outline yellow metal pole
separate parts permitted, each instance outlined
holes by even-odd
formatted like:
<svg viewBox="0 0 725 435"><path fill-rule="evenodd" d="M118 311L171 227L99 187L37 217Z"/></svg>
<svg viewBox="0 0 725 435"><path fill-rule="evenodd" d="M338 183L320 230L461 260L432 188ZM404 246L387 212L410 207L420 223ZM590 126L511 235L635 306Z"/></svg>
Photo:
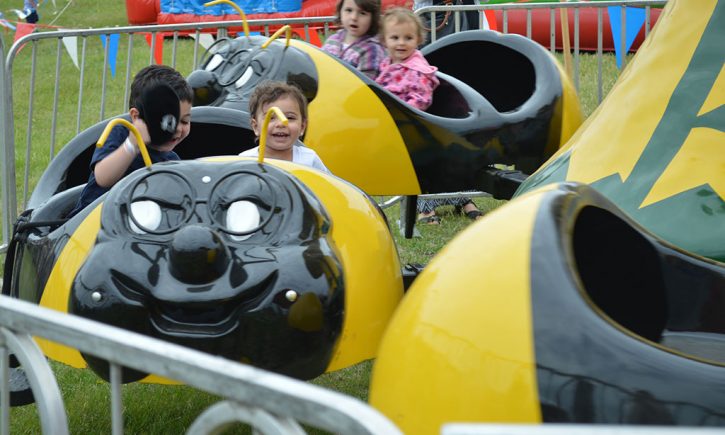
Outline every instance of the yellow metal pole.
<svg viewBox="0 0 725 435"><path fill-rule="evenodd" d="M567 8L560 8L561 29L564 64L565 69L570 78L571 78L573 74L572 69L572 62L570 46L570 42L568 20L568 12ZM562 3L568 0L560 0Z"/></svg>
<svg viewBox="0 0 725 435"><path fill-rule="evenodd" d="M117 118L112 120L108 123L96 144L98 148L102 147L111 131L114 126L118 124L122 124L129 129L129 130L135 137L145 165L147 167L151 166L152 163L149 156L146 145L139 132L133 124L126 120L121 118Z"/></svg>
<svg viewBox="0 0 725 435"><path fill-rule="evenodd" d="M279 29L272 35L269 38L265 43L261 45L261 49L266 49L268 45L280 36L283 32L286 32L286 47L288 47L292 36L292 29L290 25L285 25Z"/></svg>
<svg viewBox="0 0 725 435"><path fill-rule="evenodd" d="M281 120L284 125L288 125L288 120L281 110L275 106L271 106L268 110L265 117L260 134L260 142L258 156L258 163L262 164L266 148L266 142L268 130L268 125L270 121L272 116L275 115Z"/></svg>
<svg viewBox="0 0 725 435"><path fill-rule="evenodd" d="M243 23L243 29L246 37L249 37L250 35L249 27L247 21L246 16L242 9L236 4L229 0L215 0L210 2L204 3L203 6L208 7L222 3L227 4L236 9L240 16Z"/></svg>

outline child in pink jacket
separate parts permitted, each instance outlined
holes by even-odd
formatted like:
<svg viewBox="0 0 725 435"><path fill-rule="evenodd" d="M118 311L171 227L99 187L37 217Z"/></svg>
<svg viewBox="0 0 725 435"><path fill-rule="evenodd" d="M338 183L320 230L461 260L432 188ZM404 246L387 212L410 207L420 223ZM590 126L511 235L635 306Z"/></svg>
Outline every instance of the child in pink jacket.
<svg viewBox="0 0 725 435"><path fill-rule="evenodd" d="M419 17L409 9L401 7L397 7L387 10L382 20L382 33L381 37L389 55L381 62L379 74L375 80L386 89L410 105L424 111L431 105L433 93L439 82L435 75L437 68L430 65L417 48L424 39L424 29Z"/></svg>

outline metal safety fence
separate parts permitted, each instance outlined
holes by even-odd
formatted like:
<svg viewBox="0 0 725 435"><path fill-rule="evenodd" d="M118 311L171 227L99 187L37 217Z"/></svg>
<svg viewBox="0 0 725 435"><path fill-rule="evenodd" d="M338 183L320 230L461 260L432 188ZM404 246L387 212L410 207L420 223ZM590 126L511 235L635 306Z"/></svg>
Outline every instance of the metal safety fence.
<svg viewBox="0 0 725 435"><path fill-rule="evenodd" d="M120 375L122 366L151 372L219 396L221 401L201 413L187 433L215 433L230 422L246 422L262 433L304 433L300 423L336 433L395 434L400 430L381 413L357 399L306 383L206 354L6 297L0 295L0 433L10 433L9 392L10 353L18 359L34 392L44 433L69 433L67 414L54 374L32 337L42 337L103 358L111 364L109 389L113 434L121 434L124 430ZM27 35L14 43L6 58L3 44L0 39L0 58L5 59L4 67L0 69L0 148L2 179L2 239L0 254L7 248L11 227L20 206L25 207L29 192L38 176L33 168L46 166L64 143L89 125L125 111L132 72L156 61L157 44L163 44L165 55L163 61L187 74L201 63L203 52L200 36L208 31L219 37L237 31L241 21L162 26L151 26L59 31ZM469 425L446 425L441 432L447 434L540 434L555 433L580 434L599 433L618 434L683 433L708 434L717 432L712 429L607 427L586 425L548 426ZM334 17L249 22L267 36L281 24L297 24L298 36L310 42L317 31L324 35L330 32ZM79 38L82 52L77 67L63 55L63 38ZM125 54L125 63L115 64L110 55L110 46L100 39L110 40L112 34L122 36L119 45ZM605 4L664 4L664 1L601 2ZM455 12L490 9L486 6L453 7ZM435 13L446 9L432 7L417 11ZM507 5L498 9L527 8L523 5ZM485 196L485 193L460 192L467 196ZM575 3L555 5L575 9ZM38 75L46 70L55 71L52 75ZM41 68L42 62L50 62L51 68ZM44 100L41 94L52 97Z"/></svg>
<svg viewBox="0 0 725 435"><path fill-rule="evenodd" d="M598 102L603 100L603 87L602 76L605 26L610 26L604 19L604 13L613 7L618 9L619 17L609 17L620 20L619 47L614 47L622 53L627 53L627 8L635 7L645 9L645 20L643 24L644 36L648 35L652 28L653 8L665 6L667 0L629 0L627 1L545 2L506 4L457 6L427 6L416 10L416 14L427 17L428 22L435 23L440 22L438 14L444 14L448 20L452 19L454 32L460 32L463 14L470 12L478 12L477 28L484 28L485 11L500 11L502 18L502 29L497 29L503 33L518 33L533 40L535 21L537 25L546 27L549 36L548 47L552 54L559 47L565 48L570 47L573 54L573 66L572 77L575 87L579 91L579 63L582 50L580 44L583 29L581 23L582 11L594 12L596 16L596 29L585 29L596 34L596 44L594 50L596 54L598 71L597 78ZM518 28L516 32L512 32L510 26L514 14L524 14L525 32ZM562 36L568 32L557 27L568 28L569 21L573 21L573 27L568 39ZM430 26L431 40L436 42L438 30L436 26ZM548 16L547 20L534 20L534 14L541 12ZM620 69L626 67L626 56L624 56ZM537 41L546 46L545 41Z"/></svg>
<svg viewBox="0 0 725 435"><path fill-rule="evenodd" d="M44 434L69 434L67 414L55 376L45 357L32 337L39 337L74 348L109 362L110 368L109 396L112 433L116 435L124 433L123 408L121 389L122 367L153 373L220 397L220 401L208 408L196 418L186 433L198 435L218 433L232 423L250 424L259 434L306 434L300 423L332 433L357 434L401 434L395 425L378 411L358 399L301 381L191 349L72 315L65 314L6 296L0 296L0 434L10 434L10 371L9 354L13 354L32 388L42 429Z"/></svg>
<svg viewBox="0 0 725 435"><path fill-rule="evenodd" d="M242 31L243 21L219 22L65 30L31 33L20 38L9 48L3 68L4 84L2 129L4 138L2 153L4 160L2 176L3 186L2 242L0 252L7 248L10 226L17 215L17 209L25 210L33 183L38 177L33 168L46 167L64 144L88 127L107 118L127 112L131 81L135 71L154 63L162 63L172 66L186 76L200 65L204 55L203 36L218 38L236 35ZM286 23L294 27L295 37L314 42L329 32L335 17L310 17L302 19L277 19L248 21L249 26L257 33L268 36ZM80 46L77 61L66 55L65 41L70 40ZM117 61L116 57L123 57L123 61Z"/></svg>
<svg viewBox="0 0 725 435"><path fill-rule="evenodd" d="M26 208L29 196L42 171L68 141L90 126L100 121L126 112L131 79L134 72L151 63L166 63L187 75L199 66L205 53L204 36L212 35L216 38L239 34L243 21L216 22L37 32L19 38L2 57L5 61L2 73L2 90L0 106L2 110L2 138L0 154L3 158L0 177L2 181L2 207L0 253L6 251L10 238L11 227L19 212ZM626 32L625 7L635 6L645 8L648 14L644 32L649 32L651 8L665 4L665 0L633 0L585 2L506 4L466 6L431 6L416 10L417 14L434 14L451 12L458 31L461 12L473 11L482 12L493 9L503 13L503 32L509 32L508 19L521 9L527 13L527 36L531 37L532 25L531 17L534 11L547 10L550 15L551 50L556 48L555 16L564 9L573 15L574 82L579 86L579 11L585 8L597 8L600 17L604 8L615 6L622 8L622 35ZM286 19L253 20L248 22L251 29L267 36L286 23L293 27L296 37L318 45L334 28L335 16ZM598 77L599 101L603 99L602 66L603 53L601 49L596 54L599 65ZM77 60L65 54L68 39L79 46ZM597 34L602 34L603 24L599 19Z"/></svg>
<svg viewBox="0 0 725 435"><path fill-rule="evenodd" d="M109 363L110 381L108 387L112 435L125 433L123 396L133 401L133 394L122 394L121 381L123 367L156 374L219 397L219 401L202 411L185 432L190 435L217 434L237 423L247 424L253 428L253 433L281 435L298 435L307 433L304 426L324 430L330 433L390 435L403 433L394 423L379 411L356 398L314 385L229 360L79 317L62 313L9 297L0 295L0 434L9 434L11 429L10 392L11 370L21 370L33 392L42 433L63 435L70 433L68 414L55 374L33 337L38 337L77 349L83 353L101 358ZM722 434L721 428L575 424L510 424L466 422L462 423L451 422L434 431L446 435L546 435L553 434L576 435L678 435L682 434L701 435ZM21 366L11 368L11 353Z"/></svg>

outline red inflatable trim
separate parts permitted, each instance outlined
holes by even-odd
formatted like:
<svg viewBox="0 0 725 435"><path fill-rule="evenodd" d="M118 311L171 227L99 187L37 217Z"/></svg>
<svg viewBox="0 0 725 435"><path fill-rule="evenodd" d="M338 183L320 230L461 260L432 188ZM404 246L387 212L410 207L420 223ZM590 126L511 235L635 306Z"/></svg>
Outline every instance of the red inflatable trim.
<svg viewBox="0 0 725 435"><path fill-rule="evenodd" d="M157 22L160 11L160 4L159 0L126 0L126 6L128 21L130 25L137 25L154 24Z"/></svg>
<svg viewBox="0 0 725 435"><path fill-rule="evenodd" d="M202 16L191 14L174 14L160 13L160 0L126 0L126 5L129 24L137 25L150 24L175 24L208 21L228 21L241 19L237 14L220 16L206 15ZM247 16L248 20L309 17L323 17L335 15L336 0L303 0L301 11L288 13L272 14L253 14ZM580 51L595 51L597 47L597 8L580 8ZM549 31L550 19L550 11L545 9L532 9L532 39L548 48L551 44ZM509 10L508 15L508 33L526 35L526 20L527 12L523 10ZM614 50L608 14L605 8L602 15L603 50L610 51ZM562 49L560 18L560 14L555 12L555 48ZM383 10L391 6L410 6L411 0L383 0ZM572 50L574 41L574 13L569 11L569 25L570 39ZM635 51L644 40L644 27L636 37L629 51ZM651 8L651 27L655 24L661 12L659 8ZM501 10L496 10L497 29L503 31L503 14ZM311 35L313 45L320 45L317 35ZM295 29L296 33L304 37L302 30ZM233 33L242 31L240 29L229 29Z"/></svg>
<svg viewBox="0 0 725 435"><path fill-rule="evenodd" d="M579 9L579 33L579 50L584 51L597 51L597 32L598 8L589 8L583 7ZM532 9L531 20L531 38L547 48L551 47L551 37L549 31L551 18L549 9ZM509 10L507 14L508 22L507 33L513 33L527 36L526 26L527 10ZM602 12L602 45L604 51L613 51L614 47L607 8ZM562 49L561 22L559 11L555 11L555 49ZM568 17L568 21L571 49L574 49L574 12L570 11ZM634 51L640 46L644 39L644 25L631 46L630 51ZM651 7L651 22L649 26L653 27L661 13L661 9ZM503 31L503 13L500 9L495 11L498 30Z"/></svg>
<svg viewBox="0 0 725 435"><path fill-rule="evenodd" d="M160 13L160 0L126 0L126 5L129 24L139 25L146 24L173 24L208 21L223 21L240 20L239 15L235 14L216 16L210 15L176 14ZM335 15L336 0L303 0L301 11L288 13L268 14L253 14L247 15L247 20L311 17L323 17ZM383 10L391 6L408 6L412 5L412 0L383 0Z"/></svg>

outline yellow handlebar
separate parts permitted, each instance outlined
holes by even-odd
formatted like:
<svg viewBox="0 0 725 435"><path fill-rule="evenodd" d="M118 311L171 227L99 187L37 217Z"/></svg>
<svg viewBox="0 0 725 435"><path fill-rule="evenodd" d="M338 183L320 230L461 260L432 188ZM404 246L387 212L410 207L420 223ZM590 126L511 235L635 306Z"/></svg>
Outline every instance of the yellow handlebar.
<svg viewBox="0 0 725 435"><path fill-rule="evenodd" d="M146 167L150 167L152 164L146 145L137 129L133 124L126 120L121 118L117 118L112 120L108 123L96 144L98 148L102 147L111 131L114 126L118 124L122 124L129 129L130 132L134 134L145 165Z"/></svg>
<svg viewBox="0 0 725 435"><path fill-rule="evenodd" d="M290 25L284 25L273 34L269 38L265 43L261 45L261 49L265 49L276 39L284 32L286 32L286 47L288 47L292 36L292 29Z"/></svg>
<svg viewBox="0 0 725 435"><path fill-rule="evenodd" d="M260 135L260 141L258 157L258 163L262 163L264 158L266 147L266 141L268 133L268 125L273 115L277 116L285 126L288 125L288 120L281 110L275 106L271 106L268 110L265 116Z"/></svg>
<svg viewBox="0 0 725 435"><path fill-rule="evenodd" d="M248 25L246 16L242 9L236 4L229 0L215 0L210 2L204 3L203 6L208 7L222 3L227 4L236 9L240 16L243 23L243 28L245 36L248 37L250 36L249 26Z"/></svg>

